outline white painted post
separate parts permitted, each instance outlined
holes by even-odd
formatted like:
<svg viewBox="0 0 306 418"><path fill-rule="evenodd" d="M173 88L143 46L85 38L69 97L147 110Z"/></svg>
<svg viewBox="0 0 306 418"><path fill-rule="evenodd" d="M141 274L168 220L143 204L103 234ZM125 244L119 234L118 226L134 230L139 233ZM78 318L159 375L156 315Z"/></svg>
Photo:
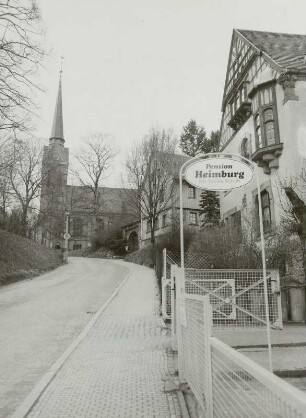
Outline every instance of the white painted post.
<svg viewBox="0 0 306 418"><path fill-rule="evenodd" d="M266 319L267 337L268 348L269 362L269 367L271 372L273 373L272 354L271 342L270 323L269 313L268 294L267 280L266 271L266 264L265 245L264 234L263 223L262 208L261 193L259 181L258 176L257 177L258 203L259 211L259 222L260 226L261 246L262 257L263 277L264 288L265 308Z"/></svg>
<svg viewBox="0 0 306 418"><path fill-rule="evenodd" d="M176 287L175 285L176 293L176 310L177 326L176 330L178 349L178 361L179 379L181 382L185 382L184 361L183 338L182 331L182 321L180 309L180 302L181 298L182 286L185 286L185 274L184 269L178 267L174 267L176 282Z"/></svg>
<svg viewBox="0 0 306 418"><path fill-rule="evenodd" d="M69 231L69 215L70 213L66 211L65 213L66 217L65 227L64 242L64 248L63 259L64 261L68 261L68 249Z"/></svg>
<svg viewBox="0 0 306 418"><path fill-rule="evenodd" d="M205 295L203 299L203 309L204 331L204 335L205 343L204 341L205 359L205 377L204 375L206 389L204 386L203 391L204 393L206 406L205 417L209 418L213 418L213 392L212 387L213 383L212 378L212 362L211 351L210 338L212 335L212 307L209 300L209 295Z"/></svg>
<svg viewBox="0 0 306 418"><path fill-rule="evenodd" d="M185 165L183 165L180 170L179 180L180 198L180 241L181 261L181 268L184 268L184 227L183 208L183 192L182 181L183 183L182 176L182 170L184 166Z"/></svg>
<svg viewBox="0 0 306 418"><path fill-rule="evenodd" d="M176 284L175 282L174 265L171 265L171 331L172 341L174 341L176 333L176 301L175 296L176 298L175 290Z"/></svg>

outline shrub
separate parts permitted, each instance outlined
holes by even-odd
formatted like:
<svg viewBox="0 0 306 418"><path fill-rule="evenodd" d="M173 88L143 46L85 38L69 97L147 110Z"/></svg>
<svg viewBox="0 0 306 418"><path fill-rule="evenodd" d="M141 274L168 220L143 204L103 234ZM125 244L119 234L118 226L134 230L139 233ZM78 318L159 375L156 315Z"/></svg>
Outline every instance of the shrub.
<svg viewBox="0 0 306 418"><path fill-rule="evenodd" d="M125 242L122 236L122 230L119 226L114 226L103 230L98 232L98 233L91 237L91 242L93 250L97 250L103 247L107 249L111 250L117 255L123 255L126 253L125 246Z"/></svg>

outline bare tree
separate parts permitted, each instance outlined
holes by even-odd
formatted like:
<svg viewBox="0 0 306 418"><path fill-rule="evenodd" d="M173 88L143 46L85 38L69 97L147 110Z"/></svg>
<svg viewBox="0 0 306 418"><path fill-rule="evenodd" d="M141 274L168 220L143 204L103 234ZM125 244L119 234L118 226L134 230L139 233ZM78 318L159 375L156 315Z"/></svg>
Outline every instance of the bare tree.
<svg viewBox="0 0 306 418"><path fill-rule="evenodd" d="M304 163L301 171L301 175L293 178L279 179L278 186L279 201L283 213L282 220L283 227L286 233L290 235L295 235L299 237L300 244L303 260L304 280L306 280L306 191L306 164Z"/></svg>
<svg viewBox="0 0 306 418"><path fill-rule="evenodd" d="M13 159L9 166L9 173L11 189L10 193L20 206L21 210L22 227L23 229L22 235L28 236L29 232L28 225L29 227L28 221L29 213L36 207L35 202L39 195L43 177L42 174L42 164L43 146L42 141L35 138L29 138L18 142L14 141L13 146Z"/></svg>
<svg viewBox="0 0 306 418"><path fill-rule="evenodd" d="M153 246L155 242L155 232L159 214L169 207L169 204L173 196L175 185L174 178L175 174L178 175L179 168L177 166L174 156L176 141L173 137L170 132L154 128L145 136L140 144L136 144L127 157L126 164L127 178L130 189L127 189L127 201L130 207L134 209L134 213L143 218L148 222L150 227L151 242Z"/></svg>
<svg viewBox="0 0 306 418"><path fill-rule="evenodd" d="M40 17L38 9L34 1L20 0L12 0L8 1L0 1L0 130L9 130L12 128L23 131L28 128L30 116L34 108L31 98L33 89L38 89L33 76L34 76L44 54L39 42L41 35Z"/></svg>
<svg viewBox="0 0 306 418"><path fill-rule="evenodd" d="M74 176L83 188L83 192L76 197L83 200L77 202L78 208L92 214L95 218L95 222L97 223L97 219L101 211L103 204L103 198L101 188L103 180L105 180L110 165L117 152L111 143L112 138L109 135L101 133L96 133L87 138L84 145L75 156L77 164L77 167L71 170Z"/></svg>
<svg viewBox="0 0 306 418"><path fill-rule="evenodd" d="M10 137L2 139L0 143L0 203L1 223L3 228L5 229L7 215L7 211L11 201L11 185L10 180L9 169L12 159L11 145L10 141Z"/></svg>

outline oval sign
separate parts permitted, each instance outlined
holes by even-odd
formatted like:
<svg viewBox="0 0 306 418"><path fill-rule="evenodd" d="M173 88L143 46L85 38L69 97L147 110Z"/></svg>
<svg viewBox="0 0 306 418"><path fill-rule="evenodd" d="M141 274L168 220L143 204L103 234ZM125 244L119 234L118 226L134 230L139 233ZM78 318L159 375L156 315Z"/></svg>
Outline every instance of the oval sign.
<svg viewBox="0 0 306 418"><path fill-rule="evenodd" d="M202 189L217 191L224 191L241 187L245 185L251 181L253 177L253 168L245 162L240 160L223 156L219 157L209 157L198 160L188 166L185 171L185 180L195 187Z"/></svg>

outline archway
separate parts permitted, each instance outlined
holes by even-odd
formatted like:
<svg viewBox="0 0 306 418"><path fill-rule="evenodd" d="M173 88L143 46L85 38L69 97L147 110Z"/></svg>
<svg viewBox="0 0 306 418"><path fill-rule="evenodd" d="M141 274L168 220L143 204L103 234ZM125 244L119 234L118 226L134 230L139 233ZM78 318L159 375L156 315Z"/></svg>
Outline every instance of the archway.
<svg viewBox="0 0 306 418"><path fill-rule="evenodd" d="M128 238L129 252L131 252L135 251L139 249L139 244L138 233L137 235L136 231L132 231Z"/></svg>

